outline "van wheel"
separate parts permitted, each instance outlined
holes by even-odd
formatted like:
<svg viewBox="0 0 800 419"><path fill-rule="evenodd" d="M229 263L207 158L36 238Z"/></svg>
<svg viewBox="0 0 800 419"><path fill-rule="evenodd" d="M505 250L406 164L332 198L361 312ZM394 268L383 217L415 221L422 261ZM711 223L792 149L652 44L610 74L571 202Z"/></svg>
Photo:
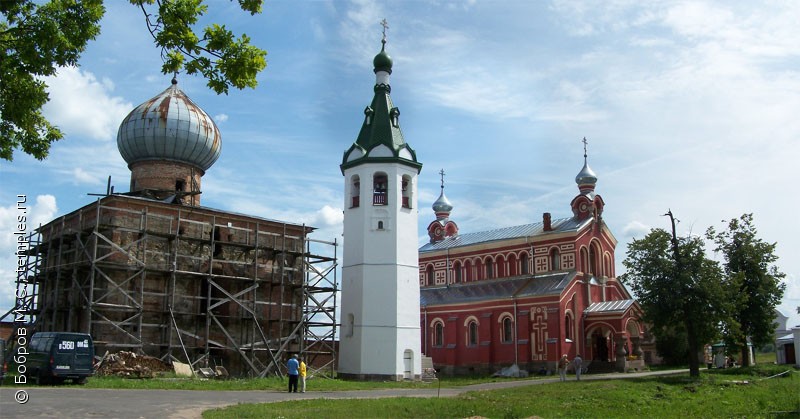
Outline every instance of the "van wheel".
<svg viewBox="0 0 800 419"><path fill-rule="evenodd" d="M81 385L85 385L87 382L87 377L80 377L82 378L78 378L72 379L73 384Z"/></svg>

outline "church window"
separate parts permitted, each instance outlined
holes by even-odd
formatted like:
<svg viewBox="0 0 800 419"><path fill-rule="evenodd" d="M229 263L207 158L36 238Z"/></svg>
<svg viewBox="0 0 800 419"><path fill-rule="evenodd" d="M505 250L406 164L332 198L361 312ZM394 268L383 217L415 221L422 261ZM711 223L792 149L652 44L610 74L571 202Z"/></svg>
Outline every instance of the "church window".
<svg viewBox="0 0 800 419"><path fill-rule="evenodd" d="M382 221L378 221L377 229L380 230L384 230L384 222Z"/></svg>
<svg viewBox="0 0 800 419"><path fill-rule="evenodd" d="M503 318L502 323L502 330L501 341L504 343L511 343L513 340L513 323L511 318L512 317L508 316Z"/></svg>
<svg viewBox="0 0 800 419"><path fill-rule="evenodd" d="M428 265L426 269L426 273L425 284L427 286L433 285L434 281L434 270L432 265Z"/></svg>
<svg viewBox="0 0 800 419"><path fill-rule="evenodd" d="M175 190L181 192L185 191L185 184L186 184L185 180L179 179L177 179L175 185Z"/></svg>
<svg viewBox="0 0 800 419"><path fill-rule="evenodd" d="M478 342L478 325L477 321L473 320L468 323L467 328L467 346L477 346Z"/></svg>
<svg viewBox="0 0 800 419"><path fill-rule="evenodd" d="M464 267L465 275L464 282L468 282L472 280L474 280L473 273L473 269L471 261L467 260L465 263L465 269Z"/></svg>
<svg viewBox="0 0 800 419"><path fill-rule="evenodd" d="M485 279L490 279L494 278L494 267L493 262L491 259L487 259L485 264L486 274Z"/></svg>
<svg viewBox="0 0 800 419"><path fill-rule="evenodd" d="M410 176L404 175L402 178L402 208L410 208L411 198L412 185Z"/></svg>
<svg viewBox="0 0 800 419"><path fill-rule="evenodd" d="M390 118L392 126L396 128L399 127L399 117L400 113L399 108L395 107L390 110Z"/></svg>
<svg viewBox="0 0 800 419"><path fill-rule="evenodd" d="M498 255L498 256L495 262L496 264L496 274L498 278L502 278L506 276L506 268L505 270L506 263L504 258L502 255Z"/></svg>
<svg viewBox="0 0 800 419"><path fill-rule="evenodd" d="M529 259L527 253L522 253L520 260L521 270L522 274L528 274L529 272Z"/></svg>
<svg viewBox="0 0 800 419"><path fill-rule="evenodd" d="M443 334L444 324L439 321L434 324L433 331L433 347L442 347L444 343L444 332Z"/></svg>
<svg viewBox="0 0 800 419"><path fill-rule="evenodd" d="M454 282L457 283L461 283L462 281L462 267L460 263L456 262L454 266Z"/></svg>
<svg viewBox="0 0 800 419"><path fill-rule="evenodd" d="M373 205L388 205L388 176L384 173L376 173L373 178Z"/></svg>
<svg viewBox="0 0 800 419"><path fill-rule="evenodd" d="M590 245L589 250L589 262L590 272L593 276L598 277L601 275L598 269L598 257L595 245Z"/></svg>
<svg viewBox="0 0 800 419"><path fill-rule="evenodd" d="M556 271L561 270L560 255L559 251L557 248L553 248L550 253L551 269L551 270Z"/></svg>
<svg viewBox="0 0 800 419"><path fill-rule="evenodd" d="M508 276L514 276L519 275L519 263L517 260L516 255L512 253L508 257Z"/></svg>
<svg viewBox="0 0 800 419"><path fill-rule="evenodd" d="M478 259L475 264L475 275L474 280L480 280L484 279L485 272L485 268L482 260Z"/></svg>
<svg viewBox="0 0 800 419"><path fill-rule="evenodd" d="M564 334L566 339L573 340L574 338L574 322L572 321L572 317L571 313L567 313L565 316Z"/></svg>
<svg viewBox="0 0 800 419"><path fill-rule="evenodd" d="M358 175L353 175L351 183L351 208L355 208L360 206L360 179Z"/></svg>

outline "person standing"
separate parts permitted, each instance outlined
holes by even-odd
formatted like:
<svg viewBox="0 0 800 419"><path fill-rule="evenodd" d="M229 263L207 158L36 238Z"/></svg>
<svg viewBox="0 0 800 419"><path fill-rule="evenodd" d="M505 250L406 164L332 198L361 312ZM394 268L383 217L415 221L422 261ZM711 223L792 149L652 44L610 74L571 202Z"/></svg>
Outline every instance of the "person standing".
<svg viewBox="0 0 800 419"><path fill-rule="evenodd" d="M560 377L560 381L566 381L566 371L569 364L568 356L565 353L558 362L557 365L558 370Z"/></svg>
<svg viewBox="0 0 800 419"><path fill-rule="evenodd" d="M576 377L577 380L579 381L581 377L582 369L582 359L580 355L581 354L576 354L576 356L573 360L572 362L575 369Z"/></svg>
<svg viewBox="0 0 800 419"><path fill-rule="evenodd" d="M287 363L287 367L289 378L289 386L288 391L297 393L298 383L299 367L298 356L294 354Z"/></svg>
<svg viewBox="0 0 800 419"><path fill-rule="evenodd" d="M305 363L301 357L299 360L300 361L299 368L299 376L301 383L301 392L305 394L306 388L306 383L307 367Z"/></svg>

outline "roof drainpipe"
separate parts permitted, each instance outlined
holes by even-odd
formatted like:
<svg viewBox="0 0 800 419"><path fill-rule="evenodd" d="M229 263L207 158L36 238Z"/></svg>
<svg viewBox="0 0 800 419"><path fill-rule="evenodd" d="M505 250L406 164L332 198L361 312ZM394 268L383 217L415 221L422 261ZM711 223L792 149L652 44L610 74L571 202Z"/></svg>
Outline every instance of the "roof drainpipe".
<svg viewBox="0 0 800 419"><path fill-rule="evenodd" d="M514 330L513 328L514 333L513 337L514 341L514 356L515 360L514 364L519 368L518 361L518 338L517 307L517 299L513 297L514 311L513 315L514 317Z"/></svg>

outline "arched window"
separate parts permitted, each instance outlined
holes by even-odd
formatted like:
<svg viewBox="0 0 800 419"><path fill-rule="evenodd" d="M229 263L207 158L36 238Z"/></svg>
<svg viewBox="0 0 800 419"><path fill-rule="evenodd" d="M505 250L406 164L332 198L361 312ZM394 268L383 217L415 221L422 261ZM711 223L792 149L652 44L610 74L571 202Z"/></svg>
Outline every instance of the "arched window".
<svg viewBox="0 0 800 419"><path fill-rule="evenodd" d="M461 262L455 262L453 270L454 272L454 283L461 283L462 281L462 267L460 263Z"/></svg>
<svg viewBox="0 0 800 419"><path fill-rule="evenodd" d="M388 205L388 179L387 174L380 172L374 174L373 179L373 205Z"/></svg>
<svg viewBox="0 0 800 419"><path fill-rule="evenodd" d="M493 261L489 258L488 257L485 261L485 277L486 279L490 279L494 278L494 265Z"/></svg>
<svg viewBox="0 0 800 419"><path fill-rule="evenodd" d="M507 276L506 269L506 263L505 259L502 255L498 255L495 261L496 267L496 274L498 278L502 278Z"/></svg>
<svg viewBox="0 0 800 419"><path fill-rule="evenodd" d="M480 280L484 279L485 272L485 268L482 260L478 259L476 262L475 267L475 276L474 280Z"/></svg>
<svg viewBox="0 0 800 419"><path fill-rule="evenodd" d="M502 319L501 341L504 343L511 343L513 340L513 326L512 317L508 316Z"/></svg>
<svg viewBox="0 0 800 419"><path fill-rule="evenodd" d="M598 256L595 245L590 245L589 250L589 263L590 273L596 277L600 277L600 273L598 269Z"/></svg>
<svg viewBox="0 0 800 419"><path fill-rule="evenodd" d="M520 270L519 269L519 263L514 253L513 253L509 255L508 260L508 276L515 276L519 275Z"/></svg>
<svg viewBox="0 0 800 419"><path fill-rule="evenodd" d="M360 206L360 179L358 175L354 175L351 180L351 208L355 208Z"/></svg>
<svg viewBox="0 0 800 419"><path fill-rule="evenodd" d="M477 346L478 342L478 325L477 321L473 320L468 323L467 328L467 346Z"/></svg>
<svg viewBox="0 0 800 419"><path fill-rule="evenodd" d="M433 347L442 347L444 343L444 335L443 331L444 325L442 322L435 322L433 329Z"/></svg>
<svg viewBox="0 0 800 419"><path fill-rule="evenodd" d="M464 282L468 282L472 280L474 280L473 272L472 271L473 267L471 261L467 260L464 265L464 271L465 273Z"/></svg>
<svg viewBox="0 0 800 419"><path fill-rule="evenodd" d="M573 322L571 313L566 313L564 321L565 321L564 328L565 338L571 340L575 339L574 338L574 322Z"/></svg>
<svg viewBox="0 0 800 419"><path fill-rule="evenodd" d="M528 274L529 272L529 260L527 252L521 254L520 260L521 270L522 274Z"/></svg>
<svg viewBox="0 0 800 419"><path fill-rule="evenodd" d="M383 230L384 228L384 222L382 221L378 221L378 224L377 229L379 230Z"/></svg>
<svg viewBox="0 0 800 419"><path fill-rule="evenodd" d="M551 269L553 271L557 271L561 269L560 257L560 253L558 249L557 248L553 248L550 253L550 257Z"/></svg>
<svg viewBox="0 0 800 419"><path fill-rule="evenodd" d="M428 265L426 269L426 272L425 285L429 286L434 284L434 270L432 265Z"/></svg>
<svg viewBox="0 0 800 419"><path fill-rule="evenodd" d="M413 191L411 177L405 174L402 178L402 208L410 208L412 189Z"/></svg>

